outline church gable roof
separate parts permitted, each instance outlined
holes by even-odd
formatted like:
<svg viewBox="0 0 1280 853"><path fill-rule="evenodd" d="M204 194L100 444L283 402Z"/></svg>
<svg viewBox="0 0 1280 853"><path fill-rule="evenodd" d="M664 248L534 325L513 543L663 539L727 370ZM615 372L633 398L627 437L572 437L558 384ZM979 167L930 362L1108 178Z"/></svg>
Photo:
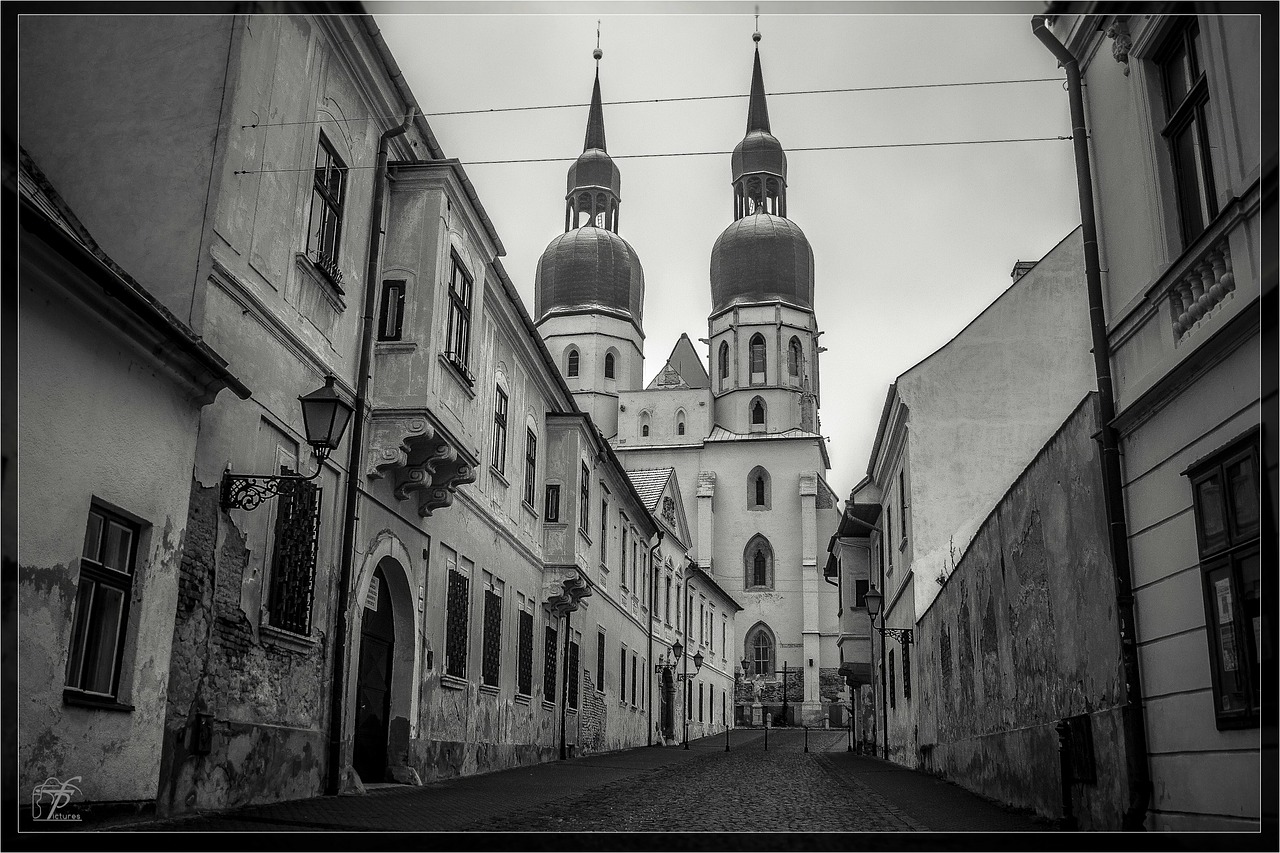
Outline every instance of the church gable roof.
<svg viewBox="0 0 1280 853"><path fill-rule="evenodd" d="M675 388L705 389L710 387L710 378L698 354L686 333L682 333L663 367L645 389L648 390Z"/></svg>
<svg viewBox="0 0 1280 853"><path fill-rule="evenodd" d="M676 475L674 468L628 470L628 475L637 493L642 499L647 509L660 526L665 528L686 548L690 543L690 536Z"/></svg>

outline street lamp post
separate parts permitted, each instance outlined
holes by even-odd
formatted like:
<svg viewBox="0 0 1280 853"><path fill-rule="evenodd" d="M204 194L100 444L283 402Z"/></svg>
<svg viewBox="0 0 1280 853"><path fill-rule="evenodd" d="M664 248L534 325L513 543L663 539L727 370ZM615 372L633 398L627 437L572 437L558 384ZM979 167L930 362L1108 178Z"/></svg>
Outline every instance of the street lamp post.
<svg viewBox="0 0 1280 853"><path fill-rule="evenodd" d="M655 663L655 672L661 674L669 671L675 667L677 663L681 664L682 670L676 677L678 681L685 684L683 692L681 713L684 719L683 728L683 748L689 749L687 741L689 712L689 686L688 660L685 654L685 648L678 639L671 645L671 661ZM703 654L699 652L693 656L695 677L704 662Z"/></svg>
<svg viewBox="0 0 1280 853"><path fill-rule="evenodd" d="M913 641L913 631L909 628L888 628L884 626L884 619L882 613L883 595L873 584L864 597L868 613L871 620L871 626L883 637L897 640L902 647L911 645ZM888 728L887 717L888 699L885 684L886 675L882 670L882 719L884 731L883 736L883 748L885 761L889 759L888 742ZM878 615L881 623L876 625Z"/></svg>

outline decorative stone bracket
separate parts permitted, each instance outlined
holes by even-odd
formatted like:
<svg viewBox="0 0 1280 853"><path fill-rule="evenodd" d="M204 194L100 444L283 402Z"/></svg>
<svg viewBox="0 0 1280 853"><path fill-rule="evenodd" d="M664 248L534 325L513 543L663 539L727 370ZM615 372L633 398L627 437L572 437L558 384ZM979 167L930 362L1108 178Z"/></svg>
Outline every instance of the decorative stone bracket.
<svg viewBox="0 0 1280 853"><path fill-rule="evenodd" d="M543 586L544 605L553 615L560 616L567 612L578 611L580 601L593 593L590 585L575 566L547 566L544 573Z"/></svg>
<svg viewBox="0 0 1280 853"><path fill-rule="evenodd" d="M1106 37L1112 39L1112 52L1114 60L1123 65L1123 75L1128 76L1130 72L1129 57L1132 46L1132 37L1128 29L1127 16L1118 16L1105 32Z"/></svg>
<svg viewBox="0 0 1280 853"><path fill-rule="evenodd" d="M382 409L372 413L369 446L370 454L366 475L369 479L392 478L394 496L401 501L416 497L420 517L430 517L436 509L449 506L458 488L476 480L477 462L446 429L442 427L428 409Z"/></svg>

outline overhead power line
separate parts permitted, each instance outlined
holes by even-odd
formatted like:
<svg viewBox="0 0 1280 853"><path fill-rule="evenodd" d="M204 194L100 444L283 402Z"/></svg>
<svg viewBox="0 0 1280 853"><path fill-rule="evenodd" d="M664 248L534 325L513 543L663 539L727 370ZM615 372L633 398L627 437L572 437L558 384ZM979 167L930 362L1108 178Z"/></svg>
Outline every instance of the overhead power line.
<svg viewBox="0 0 1280 853"><path fill-rule="evenodd" d="M1038 78L922 84L785 91L766 93L767 97L903 90L1049 82L1062 83L1062 78ZM429 118L524 111L549 110L590 107L588 103L573 103L446 111L423 114ZM630 105L748 98L750 93L607 101L602 101L603 105ZM325 120L244 124L242 128L270 127L315 124ZM347 122L379 119L383 120L402 119L399 115L361 117L342 120Z"/></svg>
<svg viewBox="0 0 1280 853"><path fill-rule="evenodd" d="M1045 137L947 141L802 147L787 147L787 153L823 151L928 147L1055 141L1071 140L1072 136L1051 136ZM612 159L636 159L670 157L711 156L730 156L730 151L699 151L638 154L611 154ZM576 160L576 156L466 161L463 166L568 162ZM235 170L234 175L291 172L310 172L311 168L290 169ZM370 169L376 166L354 166L349 169Z"/></svg>

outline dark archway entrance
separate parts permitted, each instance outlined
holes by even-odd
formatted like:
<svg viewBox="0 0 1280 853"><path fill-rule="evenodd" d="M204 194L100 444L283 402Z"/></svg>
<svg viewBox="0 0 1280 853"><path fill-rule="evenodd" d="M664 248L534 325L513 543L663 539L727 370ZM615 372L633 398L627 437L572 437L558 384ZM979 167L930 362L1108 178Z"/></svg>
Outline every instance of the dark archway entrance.
<svg viewBox="0 0 1280 853"><path fill-rule="evenodd" d="M674 694L675 690L670 667L662 670L661 695L661 725L663 736L668 739L674 738Z"/></svg>
<svg viewBox="0 0 1280 853"><path fill-rule="evenodd" d="M369 594L366 599L362 625L357 690L353 766L364 782L384 782L388 763L388 731L390 711L395 624L390 595L381 567L375 571ZM376 610L369 608L376 594Z"/></svg>

